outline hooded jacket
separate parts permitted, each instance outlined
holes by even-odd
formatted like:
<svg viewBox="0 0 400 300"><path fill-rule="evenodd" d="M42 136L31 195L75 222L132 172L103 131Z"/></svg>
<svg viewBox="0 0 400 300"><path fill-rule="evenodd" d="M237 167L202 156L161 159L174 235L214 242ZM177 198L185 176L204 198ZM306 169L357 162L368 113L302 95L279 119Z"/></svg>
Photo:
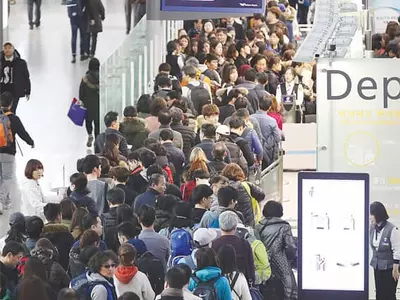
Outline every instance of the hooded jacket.
<svg viewBox="0 0 400 300"><path fill-rule="evenodd" d="M133 151L140 148L143 144L143 140L144 140L148 137L149 133L149 132L146 128L146 124L144 120L140 118L135 117L133 118L127 118L125 117L121 123L120 126L120 131L125 137L128 144L128 145L132 145L132 149L131 150Z"/></svg>
<svg viewBox="0 0 400 300"><path fill-rule="evenodd" d="M92 289L90 296L91 296L91 299L100 300L113 300L117 299L115 288L113 284L108 280L104 277L98 273L92 273L88 272L86 275L89 282L99 282L99 284L95 285Z"/></svg>
<svg viewBox="0 0 400 300"><path fill-rule="evenodd" d="M86 207L90 213L97 215L98 213L95 201L90 197L87 195L91 193L90 192L87 188L85 190L81 192L75 191L71 192L69 199L78 207Z"/></svg>
<svg viewBox="0 0 400 300"><path fill-rule="evenodd" d="M22 97L26 95L30 95L31 91L31 87L30 76L27 65L26 61L22 59L18 51L14 49L14 56L12 61L6 61L3 50L0 54L1 65L0 76L0 83L1 81L0 89L3 93L7 91L12 93L17 100ZM10 81L10 77L12 75L13 83L9 83Z"/></svg>
<svg viewBox="0 0 400 300"><path fill-rule="evenodd" d="M66 270L69 264L69 253L72 246L74 242L74 239L69 231L69 228L62 224L49 223L44 226L43 231L42 237L50 240L54 246L58 249L59 253L59 262L62 267Z"/></svg>
<svg viewBox="0 0 400 300"><path fill-rule="evenodd" d="M140 300L152 300L155 298L155 294L147 277L144 273L140 272L136 266L118 266L115 272L114 278L114 282L117 295L119 297L126 292L133 292L139 296Z"/></svg>
<svg viewBox="0 0 400 300"><path fill-rule="evenodd" d="M216 267L207 267L197 271L192 275L195 276L202 282L206 282L218 277L220 278L215 282L215 288L217 292L218 296L218 300L232 300L232 295L229 283L227 278L223 276L220 268ZM192 277L190 280L188 289L193 292L197 285L197 284Z"/></svg>

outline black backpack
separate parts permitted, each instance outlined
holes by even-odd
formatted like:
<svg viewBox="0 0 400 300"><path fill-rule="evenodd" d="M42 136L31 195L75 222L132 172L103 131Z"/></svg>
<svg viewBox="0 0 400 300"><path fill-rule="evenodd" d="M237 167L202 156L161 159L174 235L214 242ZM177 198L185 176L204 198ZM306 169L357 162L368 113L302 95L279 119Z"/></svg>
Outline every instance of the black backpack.
<svg viewBox="0 0 400 300"><path fill-rule="evenodd" d="M160 260L149 251L141 255L138 259L136 263L137 267L138 267L139 271L143 272L147 276L154 291L158 296L164 289L164 283L165 273L164 266Z"/></svg>
<svg viewBox="0 0 400 300"><path fill-rule="evenodd" d="M196 116L201 114L202 112L202 107L207 104L211 103L210 100L210 94L204 85L205 83L203 82L199 82L201 83L197 86L191 85L193 84L188 84L187 87L189 90L189 92L187 96L188 100L188 102L193 104L193 106L196 111L194 113L192 110L192 114Z"/></svg>
<svg viewBox="0 0 400 300"><path fill-rule="evenodd" d="M194 295L199 297L203 300L218 300L218 293L215 286L216 281L220 278L222 277L220 276L219 276L206 282L202 282L196 275L193 275L192 278L195 281L197 285L194 289L193 292Z"/></svg>

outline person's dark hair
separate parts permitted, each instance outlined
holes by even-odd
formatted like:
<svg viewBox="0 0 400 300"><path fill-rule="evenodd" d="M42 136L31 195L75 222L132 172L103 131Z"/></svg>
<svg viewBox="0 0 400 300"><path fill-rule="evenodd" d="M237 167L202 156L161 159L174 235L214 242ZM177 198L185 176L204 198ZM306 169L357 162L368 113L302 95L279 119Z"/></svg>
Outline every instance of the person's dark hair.
<svg viewBox="0 0 400 300"><path fill-rule="evenodd" d="M33 179L33 177L32 176L34 171L39 170L43 170L43 164L38 160L36 159L32 159L28 161L25 168L25 177L28 179Z"/></svg>
<svg viewBox="0 0 400 300"><path fill-rule="evenodd" d="M25 250L22 244L18 242L14 241L8 241L10 242L6 242L6 243L2 250L2 254L0 254L4 257L7 256L8 253L10 253L15 256L16 255L17 255L20 253L24 253Z"/></svg>
<svg viewBox="0 0 400 300"><path fill-rule="evenodd" d="M117 207L116 214L117 212L116 224L118 225L124 222L128 221L132 221L136 219L134 215L134 213L132 207L125 203Z"/></svg>
<svg viewBox="0 0 400 300"><path fill-rule="evenodd" d="M79 172L83 173L83 165L85 158L81 158L77 160L76 166L77 172Z"/></svg>
<svg viewBox="0 0 400 300"><path fill-rule="evenodd" d="M82 249L89 246L96 246L96 244L100 242L100 236L93 230L89 229L84 231L80 238L79 244L79 248Z"/></svg>
<svg viewBox="0 0 400 300"><path fill-rule="evenodd" d="M154 208L148 205L142 205L139 209L138 214L140 222L146 227L149 227L153 225L155 221L156 212Z"/></svg>
<svg viewBox="0 0 400 300"><path fill-rule="evenodd" d="M57 300L79 300L79 296L76 290L75 290L71 288L62 288L58 294Z"/></svg>
<svg viewBox="0 0 400 300"><path fill-rule="evenodd" d="M83 164L83 172L86 174L91 174L95 168L96 168L100 167L101 163L99 157L95 155L91 154L85 157Z"/></svg>
<svg viewBox="0 0 400 300"><path fill-rule="evenodd" d="M227 183L229 182L229 179L224 176L221 175L217 175L210 178L210 185L216 184L220 182Z"/></svg>
<svg viewBox="0 0 400 300"><path fill-rule="evenodd" d="M150 112L151 94L142 94L138 99L136 104L137 112L148 114L150 113Z"/></svg>
<svg viewBox="0 0 400 300"><path fill-rule="evenodd" d="M92 226L96 226L98 224L98 220L99 216L95 214L91 213L87 213L82 219L82 228L84 231L90 229L91 229Z"/></svg>
<svg viewBox="0 0 400 300"><path fill-rule="evenodd" d="M163 141L173 141L174 136L173 135L173 131L170 129L163 129L163 131L162 129L160 133L159 137L160 135L160 140Z"/></svg>
<svg viewBox="0 0 400 300"><path fill-rule="evenodd" d="M212 124L203 124L201 128L201 130L205 138L207 138L211 139L216 137L216 127Z"/></svg>
<svg viewBox="0 0 400 300"><path fill-rule="evenodd" d="M76 206L73 201L72 201L68 198L64 198L64 199L60 201L61 213L64 220L71 220L74 212L76 210Z"/></svg>
<svg viewBox="0 0 400 300"><path fill-rule="evenodd" d="M168 72L168 73L170 72L172 68L171 67L168 63L161 63L158 68L158 72L160 73L163 72Z"/></svg>
<svg viewBox="0 0 400 300"><path fill-rule="evenodd" d="M12 94L9 92L5 92L0 95L0 99L1 107L6 108L12 105L12 104L14 100Z"/></svg>
<svg viewBox="0 0 400 300"><path fill-rule="evenodd" d="M249 118L249 112L247 108L241 108L237 110L234 115L238 118L243 119L243 120Z"/></svg>
<svg viewBox="0 0 400 300"><path fill-rule="evenodd" d="M117 181L121 183L125 183L127 182L129 178L130 172L128 168L124 167L116 166L118 167L113 167L111 170L111 174Z"/></svg>
<svg viewBox="0 0 400 300"><path fill-rule="evenodd" d="M126 292L120 296L117 300L140 300L140 297L136 294L133 292Z"/></svg>
<svg viewBox="0 0 400 300"><path fill-rule="evenodd" d="M20 218L20 216L17 220L9 224L11 226L10 227L7 233L7 238L6 236L5 241L6 243L12 241L18 242L23 244L25 242L26 238L25 236L26 232L26 224L25 219L24 217ZM17 213L15 214L19 214L21 213Z"/></svg>
<svg viewBox="0 0 400 300"><path fill-rule="evenodd" d="M143 149L141 148L135 150L130 152L127 157L128 161L140 161L139 157L140 149Z"/></svg>
<svg viewBox="0 0 400 300"><path fill-rule="evenodd" d="M377 224L378 224L389 219L389 216L385 207L381 202L376 201L370 204L370 215L373 215L375 218Z"/></svg>
<svg viewBox="0 0 400 300"><path fill-rule="evenodd" d="M154 164L156 161L156 154L152 151L146 148L140 148L139 151L139 159L140 161L146 169L150 166Z"/></svg>
<svg viewBox="0 0 400 300"><path fill-rule="evenodd" d="M281 60L279 56L274 56L270 58L267 62L268 69L271 70L273 66L279 63L280 63Z"/></svg>
<svg viewBox="0 0 400 300"><path fill-rule="evenodd" d="M108 202L109 202L113 205L123 204L125 201L125 193L122 189L118 188L113 188L108 191L106 197Z"/></svg>
<svg viewBox="0 0 400 300"><path fill-rule="evenodd" d="M195 257L197 265L197 270L200 270L207 267L218 267L216 258L216 254L212 248L207 247L203 247L198 249L195 254Z"/></svg>
<svg viewBox="0 0 400 300"><path fill-rule="evenodd" d="M234 104L236 110L243 108L247 108L248 104L249 106L249 100L248 102L247 98L243 97L238 97L240 98L237 98Z"/></svg>
<svg viewBox="0 0 400 300"><path fill-rule="evenodd" d="M191 217L192 213L192 206L190 203L182 201L178 201L175 205L173 209L173 216L170 225L170 231L174 228L179 228L192 227L192 221Z"/></svg>
<svg viewBox="0 0 400 300"><path fill-rule="evenodd" d="M167 103L164 98L158 97L157 97L151 102L150 107L150 112L152 116L154 116L158 117L160 111L167 108Z"/></svg>
<svg viewBox="0 0 400 300"><path fill-rule="evenodd" d="M167 54L170 55L175 51L179 44L176 40L172 40L167 43Z"/></svg>
<svg viewBox="0 0 400 300"><path fill-rule="evenodd" d="M93 58L89 61L88 70L94 72L99 72L100 67L100 63L98 59L97 58Z"/></svg>
<svg viewBox="0 0 400 300"><path fill-rule="evenodd" d="M70 183L75 186L75 187L74 191L81 192L85 191L88 181L86 176L82 173L75 173L70 176Z"/></svg>
<svg viewBox="0 0 400 300"><path fill-rule="evenodd" d="M230 129L231 128L235 129L244 128L246 126L245 121L242 119L237 117L233 117L229 122Z"/></svg>
<svg viewBox="0 0 400 300"><path fill-rule="evenodd" d="M152 174L149 179L149 186L151 187L153 185L158 185L161 181L163 178L165 181L165 176L162 174Z"/></svg>
<svg viewBox="0 0 400 300"><path fill-rule="evenodd" d="M118 120L118 114L117 112L109 111L104 117L104 123L106 127L110 127L111 126L113 122L117 122Z"/></svg>
<svg viewBox="0 0 400 300"><path fill-rule="evenodd" d="M268 83L268 76L266 72L261 72L257 74L257 82L262 85L264 85Z"/></svg>
<svg viewBox="0 0 400 300"><path fill-rule="evenodd" d="M225 83L230 83L230 76L233 71L236 70L237 73L237 69L235 65L231 64L228 64L224 66L222 73L222 81Z"/></svg>
<svg viewBox="0 0 400 300"><path fill-rule="evenodd" d="M137 109L133 106L127 106L126 108L125 106L123 113L124 117L137 117Z"/></svg>
<svg viewBox="0 0 400 300"><path fill-rule="evenodd" d="M157 76L156 82L157 86L161 87L162 88L170 88L172 86L172 82L171 77L170 79L168 75L160 74L162 75Z"/></svg>
<svg viewBox="0 0 400 300"><path fill-rule="evenodd" d="M248 29L245 34L247 39L249 42L254 41L256 34L255 30L253 29Z"/></svg>
<svg viewBox="0 0 400 300"><path fill-rule="evenodd" d="M236 56L238 51L235 44L232 44L228 46L225 57L228 59L235 59Z"/></svg>
<svg viewBox="0 0 400 300"><path fill-rule="evenodd" d="M213 145L213 147L212 154L214 158L215 161L223 161L225 157L227 152L227 148L223 142L218 142Z"/></svg>
<svg viewBox="0 0 400 300"><path fill-rule="evenodd" d="M166 108L161 110L160 109L158 116L158 121L159 121L161 125L169 125L171 123L172 117L170 111Z"/></svg>
<svg viewBox="0 0 400 300"><path fill-rule="evenodd" d="M45 216L47 221L52 222L54 222L57 217L57 216L61 214L61 207L59 203L47 203L44 207L43 212L44 210L44 216Z"/></svg>
<svg viewBox="0 0 400 300"><path fill-rule="evenodd" d="M36 216L32 216L26 219L26 232L28 237L34 239L39 239L40 235L41 235L43 230L44 224L43 220L40 217Z"/></svg>
<svg viewBox="0 0 400 300"><path fill-rule="evenodd" d="M82 227L83 218L88 214L88 210L86 208L82 207L78 207L75 211L72 216L70 229L71 231L75 228L78 227L82 233L84 230Z"/></svg>
<svg viewBox="0 0 400 300"><path fill-rule="evenodd" d="M217 197L218 197L218 202L220 206L224 207L228 207L232 200L235 201L237 201L238 197L238 190L231 186L225 186L227 187L222 187L219 189Z"/></svg>
<svg viewBox="0 0 400 300"><path fill-rule="evenodd" d="M250 69L245 72L245 79L246 81L255 82L257 78L257 71L253 69Z"/></svg>
<svg viewBox="0 0 400 300"><path fill-rule="evenodd" d="M173 195L169 194L162 194L164 195L159 195L156 199L156 209L169 212L170 213L172 213L175 205L180 199Z"/></svg>
<svg viewBox="0 0 400 300"><path fill-rule="evenodd" d="M283 209L282 204L276 201L270 200L272 201L269 201L264 205L263 212L262 212L264 217L266 218L277 217L279 218L283 216Z"/></svg>
<svg viewBox="0 0 400 300"><path fill-rule="evenodd" d="M238 271L236 259L236 251L234 247L230 244L224 244L219 250L217 255L218 263L218 264L222 271L222 274L226 275L230 275L234 272Z"/></svg>
<svg viewBox="0 0 400 300"><path fill-rule="evenodd" d="M137 255L137 253L136 248L132 245L128 243L124 243L119 247L118 252L119 259L122 266L132 266L132 265L136 259Z"/></svg>
<svg viewBox="0 0 400 300"><path fill-rule="evenodd" d="M92 256L89 261L88 266L90 271L94 273L99 273L103 265L107 263L110 259L116 263L118 262L118 259L116 255L113 251L100 251Z"/></svg>
<svg viewBox="0 0 400 300"><path fill-rule="evenodd" d="M265 97L261 98L259 102L259 106L260 110L264 111L268 111L272 104L272 100L270 95L266 95Z"/></svg>
<svg viewBox="0 0 400 300"><path fill-rule="evenodd" d="M150 137L146 138L143 142L143 147L144 147L151 150L151 149L155 144L159 144L159 140L155 138Z"/></svg>
<svg viewBox="0 0 400 300"><path fill-rule="evenodd" d="M32 299L32 295L34 295L34 298L44 300L49 300L46 290L45 284L43 280L37 276L33 275L28 277L21 281L19 288L18 300L30 300Z"/></svg>
<svg viewBox="0 0 400 300"><path fill-rule="evenodd" d="M185 276L185 285L188 284L192 275L192 270L187 264L183 263L180 263L175 266L180 269L182 269L181 270Z"/></svg>
<svg viewBox="0 0 400 300"><path fill-rule="evenodd" d="M200 204L203 198L207 198L214 194L210 186L204 184L200 184L193 189L191 197L191 201L195 204Z"/></svg>
<svg viewBox="0 0 400 300"><path fill-rule="evenodd" d="M119 150L118 145L120 141L120 137L116 134L107 134L105 137L105 142L103 151L102 155L108 159L110 163L111 166L116 166L119 164L120 160L120 154Z"/></svg>
<svg viewBox="0 0 400 300"><path fill-rule="evenodd" d="M264 59L267 63L267 58L264 56L260 54L256 54L251 60L250 63L251 67L253 67L254 68L260 60Z"/></svg>
<svg viewBox="0 0 400 300"><path fill-rule="evenodd" d="M106 157L102 156L99 157L99 158L101 165L101 173L100 177L103 178L108 178L109 176L110 168L111 170L110 162Z"/></svg>
<svg viewBox="0 0 400 300"><path fill-rule="evenodd" d="M45 282L48 280L47 275L46 267L42 261L38 258L34 256L30 256L28 260L26 261L24 266L25 266L23 275L22 280L24 280L29 277L34 275L37 276Z"/></svg>
<svg viewBox="0 0 400 300"><path fill-rule="evenodd" d="M210 53L206 55L205 59L206 63L211 63L211 61L218 61L218 57L214 54L212 53Z"/></svg>
<svg viewBox="0 0 400 300"><path fill-rule="evenodd" d="M140 232L137 227L133 222L128 221L122 223L117 226L117 230L118 234L119 234L126 237L128 240L131 239L135 238Z"/></svg>
<svg viewBox="0 0 400 300"><path fill-rule="evenodd" d="M208 171L201 169L196 169L192 172L191 177L194 179L198 178L199 179L209 179L210 177L210 175Z"/></svg>
<svg viewBox="0 0 400 300"><path fill-rule="evenodd" d="M81 249L79 256L79 260L86 268L88 265L89 261L92 256L101 251L98 247L91 245L93 246L84 247L86 248Z"/></svg>
<svg viewBox="0 0 400 300"><path fill-rule="evenodd" d="M166 274L166 281L168 284L168 286L169 288L180 289L180 290L187 284L184 272L179 268L175 266L168 270Z"/></svg>

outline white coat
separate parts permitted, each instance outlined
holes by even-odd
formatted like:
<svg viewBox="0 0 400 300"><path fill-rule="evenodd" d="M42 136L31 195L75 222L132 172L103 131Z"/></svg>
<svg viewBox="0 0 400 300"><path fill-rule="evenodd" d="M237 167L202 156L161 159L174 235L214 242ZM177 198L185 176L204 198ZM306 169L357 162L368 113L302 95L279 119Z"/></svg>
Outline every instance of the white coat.
<svg viewBox="0 0 400 300"><path fill-rule="evenodd" d="M21 212L26 216L37 216L41 218L45 221L43 210L44 206L48 203L45 200L43 193L38 181L33 179L25 179L20 186L21 192Z"/></svg>

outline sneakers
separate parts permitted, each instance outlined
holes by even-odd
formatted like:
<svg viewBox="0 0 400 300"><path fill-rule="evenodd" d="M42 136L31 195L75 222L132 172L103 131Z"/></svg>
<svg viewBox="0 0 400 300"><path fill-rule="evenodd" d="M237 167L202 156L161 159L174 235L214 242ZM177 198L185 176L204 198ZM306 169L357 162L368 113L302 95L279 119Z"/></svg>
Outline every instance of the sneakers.
<svg viewBox="0 0 400 300"><path fill-rule="evenodd" d="M88 140L86 145L88 148L92 147L93 142L94 138L93 135L89 135Z"/></svg>

